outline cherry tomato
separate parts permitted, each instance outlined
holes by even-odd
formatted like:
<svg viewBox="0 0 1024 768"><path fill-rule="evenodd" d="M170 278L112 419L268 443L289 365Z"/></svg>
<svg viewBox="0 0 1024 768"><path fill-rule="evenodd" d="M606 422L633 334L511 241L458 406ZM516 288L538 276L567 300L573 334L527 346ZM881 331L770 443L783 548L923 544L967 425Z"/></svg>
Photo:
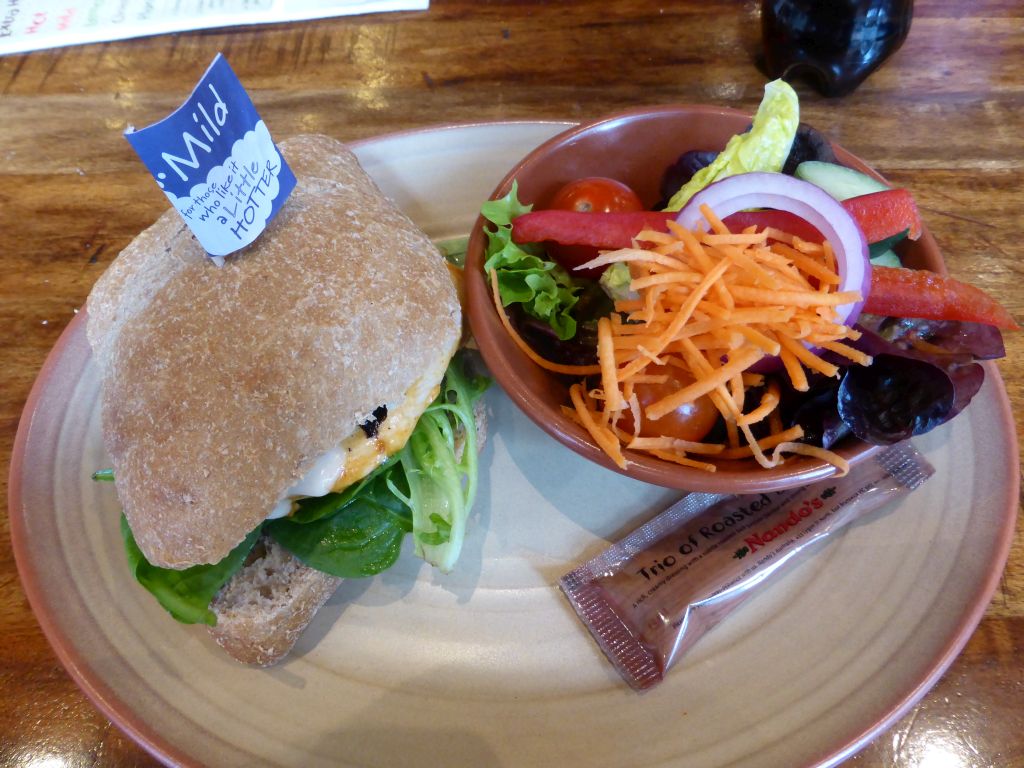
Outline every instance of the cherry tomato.
<svg viewBox="0 0 1024 768"><path fill-rule="evenodd" d="M623 183L607 177L587 177L567 183L555 194L547 208L583 212L619 212L644 210L643 205L636 193ZM547 249L550 256L573 274L595 280L599 279L605 268L586 270L575 270L576 267L597 257L598 249L588 246L547 243Z"/></svg>
<svg viewBox="0 0 1024 768"><path fill-rule="evenodd" d="M602 177L588 177L567 183L557 193L547 207L551 209L570 210L587 213L592 212L608 212L639 211L643 210L643 205L636 193L626 185L614 179Z"/></svg>
<svg viewBox="0 0 1024 768"><path fill-rule="evenodd" d="M669 437L691 441L700 441L708 434L718 421L720 414L707 395L683 406L657 420L642 419L640 435L647 437ZM649 366L644 373L655 375L668 375L667 381L660 384L635 384L635 392L642 412L649 405L692 383L692 379L685 372L674 366ZM634 429L632 413L627 409L616 424L631 435Z"/></svg>

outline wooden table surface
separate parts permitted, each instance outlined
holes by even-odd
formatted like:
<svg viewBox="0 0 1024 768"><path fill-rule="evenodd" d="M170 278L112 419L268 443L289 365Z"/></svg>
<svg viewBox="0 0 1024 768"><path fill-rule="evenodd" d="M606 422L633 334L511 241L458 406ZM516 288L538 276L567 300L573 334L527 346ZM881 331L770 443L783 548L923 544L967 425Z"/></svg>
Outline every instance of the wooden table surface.
<svg viewBox="0 0 1024 768"><path fill-rule="evenodd" d="M640 105L702 102L754 110L766 79L754 63L760 44L758 3L748 0L678 0L672 3L433 0L428 11L188 33L0 57L0 464L7 468L22 407L46 355L115 254L168 205L121 135L128 124L145 125L175 109L218 50L225 53L277 138L303 132L322 132L347 140L446 122L516 119L585 119ZM972 281L1000 299L1019 319L1024 316L1024 7L1017 0L917 0L911 35L902 49L850 97L827 100L800 83L803 117L915 195L953 275ZM1002 582L975 635L938 685L894 727L848 761L848 765L936 768L1024 765L1024 541L1018 533ZM4 515L0 521L0 764L7 766L148 766L152 759L99 713L64 672L41 632L20 586ZM1007 335L1007 358L999 363L1020 429L1024 405L1024 334Z"/></svg>

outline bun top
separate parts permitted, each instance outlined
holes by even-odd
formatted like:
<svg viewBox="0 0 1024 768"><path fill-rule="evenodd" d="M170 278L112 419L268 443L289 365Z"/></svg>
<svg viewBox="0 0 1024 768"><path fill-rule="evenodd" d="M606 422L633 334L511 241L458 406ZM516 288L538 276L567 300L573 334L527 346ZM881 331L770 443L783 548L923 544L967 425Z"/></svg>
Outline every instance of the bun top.
<svg viewBox="0 0 1024 768"><path fill-rule="evenodd" d="M347 147L324 136L299 136L279 144L299 182L278 216L252 245L217 268L172 209L120 254L94 287L87 304L87 334L102 375L102 420L105 445L112 459L119 498L140 549L152 564L178 568L219 561L267 516L273 506L325 451L339 447L381 405L398 408L413 385L438 384L461 333L460 306L444 260L428 238L376 188Z"/></svg>

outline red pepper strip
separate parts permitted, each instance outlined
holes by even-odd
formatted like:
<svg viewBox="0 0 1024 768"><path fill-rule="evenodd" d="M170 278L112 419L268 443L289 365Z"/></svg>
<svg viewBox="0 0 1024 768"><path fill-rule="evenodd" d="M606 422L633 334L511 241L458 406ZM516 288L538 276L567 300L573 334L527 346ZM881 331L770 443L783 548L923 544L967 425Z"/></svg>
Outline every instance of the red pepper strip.
<svg viewBox="0 0 1024 768"><path fill-rule="evenodd" d="M876 243L908 230L910 239L917 239L921 233L922 223L915 203L910 193L904 189L889 189L848 199L841 203L855 220L863 232L868 243ZM766 227L772 227L809 241L822 242L821 234L803 219L787 212L770 210L740 212L727 217L723 221L734 232L755 224L759 229Z"/></svg>
<svg viewBox="0 0 1024 768"><path fill-rule="evenodd" d="M853 217L861 228L868 243L876 243L908 230L908 239L915 240L921 235L922 223L915 201L907 189L889 189L847 199L842 204Z"/></svg>
<svg viewBox="0 0 1024 768"><path fill-rule="evenodd" d="M863 307L863 312L886 316L978 322L1009 330L1019 330L1019 326L1006 309L990 296L974 286L925 270L874 266L869 296Z"/></svg>
<svg viewBox="0 0 1024 768"><path fill-rule="evenodd" d="M561 210L541 210L523 214L512 221L512 240L517 243L552 241L565 245L587 245L609 250L630 247L633 238L645 228L667 233L667 221L675 220L677 213L644 211L636 212L587 213Z"/></svg>
<svg viewBox="0 0 1024 768"><path fill-rule="evenodd" d="M585 245L607 250L629 247L637 233L644 229L667 232L666 221L676 218L674 213L646 211L637 212L587 213L558 210L540 210L521 215L513 221L512 240L517 243L553 241L564 245ZM868 243L875 243L909 229L911 239L916 239L921 233L921 221L912 196L904 189L891 189L847 199L843 204L864 232ZM725 218L725 223L735 232L753 224L760 228L770 226L808 240L822 241L818 231L802 219L786 212L768 210L737 213Z"/></svg>
<svg viewBox="0 0 1024 768"><path fill-rule="evenodd" d="M723 222L731 232L739 232L751 226L756 226L758 231L771 227L809 242L821 243L824 239L818 230L804 219L790 212L774 210L761 210L757 211L743 211L732 214L724 218Z"/></svg>

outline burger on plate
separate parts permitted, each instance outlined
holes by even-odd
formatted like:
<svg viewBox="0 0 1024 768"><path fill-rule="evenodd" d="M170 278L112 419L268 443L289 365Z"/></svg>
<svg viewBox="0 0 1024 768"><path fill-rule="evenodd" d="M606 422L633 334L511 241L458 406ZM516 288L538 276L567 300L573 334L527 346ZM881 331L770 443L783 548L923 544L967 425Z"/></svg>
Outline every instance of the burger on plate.
<svg viewBox="0 0 1024 768"><path fill-rule="evenodd" d="M463 330L455 275L431 241L379 191L344 144L322 136L299 136L279 144L299 182L277 217L254 243L215 266L173 209L136 238L118 257L94 287L87 304L89 342L102 373L102 429L123 514L122 530L133 575L180 621L208 624L218 644L239 661L265 665L281 659L343 578L372 575L393 564L407 535L413 536L416 553L446 572L458 556L476 486L477 416L484 382L467 372L457 352Z"/></svg>

